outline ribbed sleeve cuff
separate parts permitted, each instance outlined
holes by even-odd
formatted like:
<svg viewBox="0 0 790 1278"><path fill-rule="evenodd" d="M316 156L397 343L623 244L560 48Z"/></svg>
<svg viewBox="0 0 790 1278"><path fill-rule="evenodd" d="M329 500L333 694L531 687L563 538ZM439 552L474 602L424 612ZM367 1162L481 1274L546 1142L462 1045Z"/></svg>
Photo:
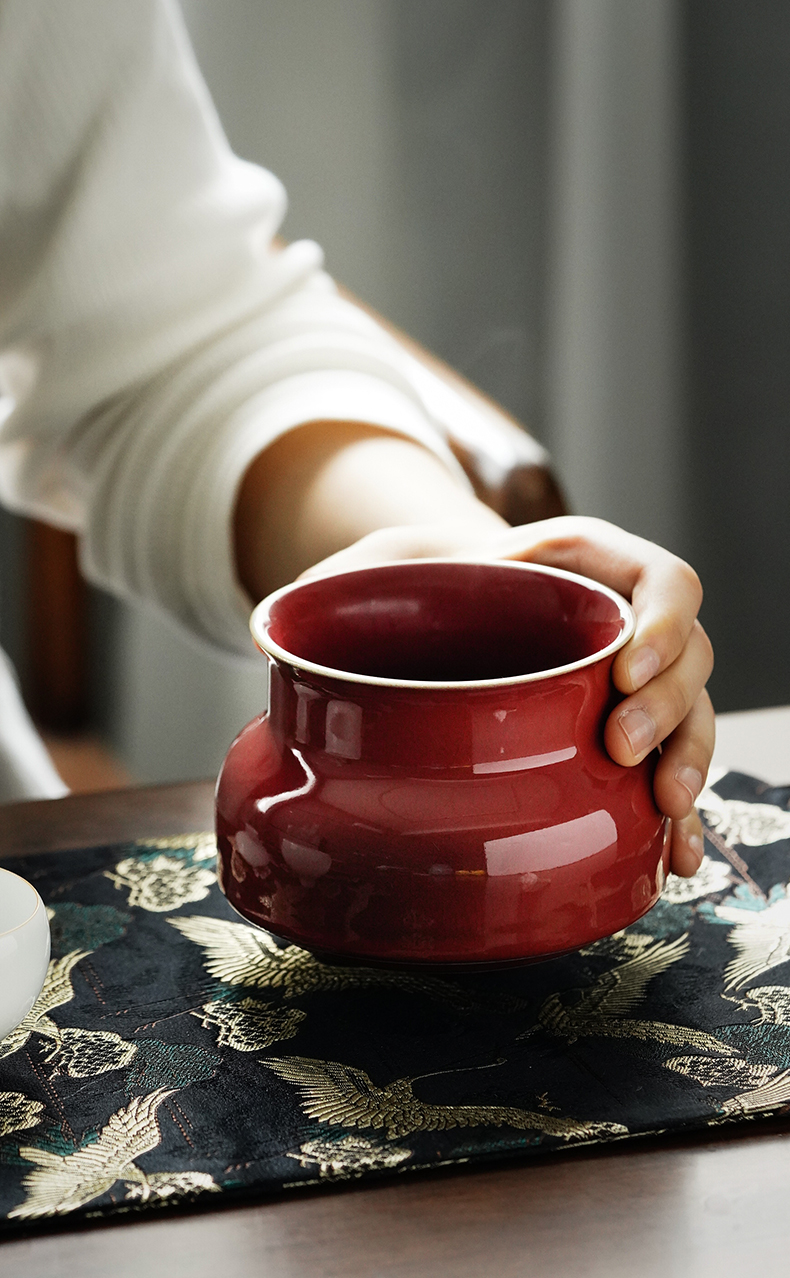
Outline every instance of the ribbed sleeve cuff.
<svg viewBox="0 0 790 1278"><path fill-rule="evenodd" d="M233 510L240 481L254 457L287 431L316 419L370 422L419 443L440 458L466 484L464 473L430 420L416 395L374 373L345 369L324 369L282 377L226 414L208 396L185 415L175 430L162 420L147 419L144 431L127 423L126 441L97 484L90 506L90 521L82 547L87 573L116 593L146 598L201 639L242 656L253 654L247 623L252 603L236 577L232 539Z"/></svg>

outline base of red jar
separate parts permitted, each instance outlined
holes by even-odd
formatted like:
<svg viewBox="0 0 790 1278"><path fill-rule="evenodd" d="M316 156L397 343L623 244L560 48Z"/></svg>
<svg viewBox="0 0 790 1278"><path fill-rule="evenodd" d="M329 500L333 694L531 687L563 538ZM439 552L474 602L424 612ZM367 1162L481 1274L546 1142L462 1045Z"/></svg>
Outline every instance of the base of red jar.
<svg viewBox="0 0 790 1278"><path fill-rule="evenodd" d="M258 927L283 946L295 946L306 951L321 963L339 967L363 967L388 970L406 971L416 974L458 976L491 973L529 967L568 955L583 947L603 938L607 933L581 941L579 946L565 948L554 951L517 957L467 960L390 958L379 955L367 955L354 952L341 952L322 949L293 938L284 937L271 929L255 922L229 901L234 910L248 926ZM630 926L646 916L657 902L653 902L648 908L625 926Z"/></svg>
<svg viewBox="0 0 790 1278"><path fill-rule="evenodd" d="M545 962L572 952L572 950L563 950L552 953L517 958L503 959L459 961L437 960L387 959L380 956L365 956L323 951L311 947L308 952L321 962L331 966L360 967L406 971L417 974L445 975L454 976L480 974L526 967ZM273 933L269 933L277 940L284 940Z"/></svg>

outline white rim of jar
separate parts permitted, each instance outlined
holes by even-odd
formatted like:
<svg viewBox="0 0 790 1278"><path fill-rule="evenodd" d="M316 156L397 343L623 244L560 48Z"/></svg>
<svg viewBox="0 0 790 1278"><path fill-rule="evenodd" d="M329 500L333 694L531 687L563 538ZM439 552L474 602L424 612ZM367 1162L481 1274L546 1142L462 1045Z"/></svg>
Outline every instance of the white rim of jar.
<svg viewBox="0 0 790 1278"><path fill-rule="evenodd" d="M250 618L250 628L255 645L267 656L297 669L325 678L372 686L432 691L494 688L540 682L573 672L598 663L619 650L632 638L636 623L632 607L618 592L589 578L566 570L515 560L484 560L435 557L431 558L393 560L351 568L330 576L343 577L378 569L419 564L464 564L478 566L490 564L518 571L525 571L575 582L590 590L605 595L617 605L624 624L620 635L603 649L571 663L541 671L501 678L458 681L428 681L402 679L362 674L322 665L303 658L279 645L266 632L272 608L280 599L322 579L317 576L293 582L271 593L255 607Z"/></svg>

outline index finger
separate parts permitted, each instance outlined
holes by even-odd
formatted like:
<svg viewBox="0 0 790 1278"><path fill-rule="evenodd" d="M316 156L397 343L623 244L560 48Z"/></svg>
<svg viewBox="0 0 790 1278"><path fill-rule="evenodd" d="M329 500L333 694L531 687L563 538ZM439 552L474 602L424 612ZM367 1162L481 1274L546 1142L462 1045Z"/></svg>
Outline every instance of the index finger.
<svg viewBox="0 0 790 1278"><path fill-rule="evenodd" d="M631 598L636 617L636 629L633 637L617 655L613 666L612 675L616 688L625 693L635 692L672 664L684 650L692 633L702 599L702 587L696 574L688 564L668 552L660 551L644 564L635 581Z"/></svg>
<svg viewBox="0 0 790 1278"><path fill-rule="evenodd" d="M561 517L511 530L487 549L489 554L502 558L513 558L582 573L614 589L631 600L636 616L636 630L631 640L618 654L613 667L613 679L620 692L634 693L677 659L689 639L702 599L702 589L695 571L680 558L648 541L601 520L584 517Z"/></svg>

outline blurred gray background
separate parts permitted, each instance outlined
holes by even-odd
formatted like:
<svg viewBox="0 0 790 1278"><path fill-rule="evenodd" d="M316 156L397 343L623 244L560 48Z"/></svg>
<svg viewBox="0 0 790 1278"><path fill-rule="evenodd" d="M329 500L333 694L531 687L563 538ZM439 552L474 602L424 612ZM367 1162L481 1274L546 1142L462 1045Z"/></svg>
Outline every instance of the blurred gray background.
<svg viewBox="0 0 790 1278"><path fill-rule="evenodd" d="M695 564L707 589L703 617L718 651L712 691L719 710L789 703L790 404L790 4L779 0L471 0L184 0L184 12L203 70L234 149L280 175L291 197L284 235L318 239L334 276L481 385L548 444L575 510L603 516L668 546ZM177 779L214 773L234 732L263 705L262 665L230 664L198 650L151 616L101 599L94 601L96 718L139 780ZM16 646L16 522L2 516L3 635L11 651Z"/></svg>

